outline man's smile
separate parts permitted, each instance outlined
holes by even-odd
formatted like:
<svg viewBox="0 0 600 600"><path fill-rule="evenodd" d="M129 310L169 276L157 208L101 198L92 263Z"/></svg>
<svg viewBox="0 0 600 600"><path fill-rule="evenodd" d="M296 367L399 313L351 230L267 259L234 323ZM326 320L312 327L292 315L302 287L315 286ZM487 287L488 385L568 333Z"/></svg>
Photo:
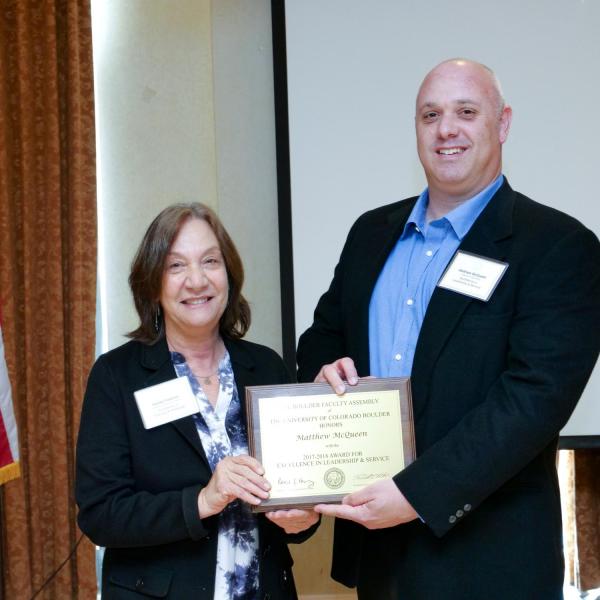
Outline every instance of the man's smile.
<svg viewBox="0 0 600 600"><path fill-rule="evenodd" d="M435 151L439 154L446 156L450 155L461 154L465 152L466 148L462 147L454 147L450 148L442 148Z"/></svg>

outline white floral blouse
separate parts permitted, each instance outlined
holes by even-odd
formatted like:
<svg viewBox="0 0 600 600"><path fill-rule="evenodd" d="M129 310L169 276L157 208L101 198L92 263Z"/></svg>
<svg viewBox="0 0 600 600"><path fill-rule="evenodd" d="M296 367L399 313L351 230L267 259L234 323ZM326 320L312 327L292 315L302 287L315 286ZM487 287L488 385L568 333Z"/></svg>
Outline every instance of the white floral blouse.
<svg viewBox="0 0 600 600"><path fill-rule="evenodd" d="M219 393L215 409L211 405L182 354L171 351L171 359L178 377L187 376L200 405L200 413L194 416L196 427L210 466L213 473L218 462L227 456L245 454L249 451L246 428L241 416L241 408L228 351L219 364L218 373L220 384ZM258 532L256 517L243 502L236 500L228 505L219 516L217 557L214 600L253 600L257 597L259 585Z"/></svg>

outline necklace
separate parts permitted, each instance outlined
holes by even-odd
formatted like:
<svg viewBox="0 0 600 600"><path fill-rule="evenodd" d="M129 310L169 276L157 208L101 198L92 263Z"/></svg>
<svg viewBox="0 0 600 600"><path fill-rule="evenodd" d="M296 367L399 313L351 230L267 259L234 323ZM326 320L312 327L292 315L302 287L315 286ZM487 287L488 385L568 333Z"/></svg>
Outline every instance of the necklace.
<svg viewBox="0 0 600 600"><path fill-rule="evenodd" d="M202 386L203 385L211 385L212 383L212 377L217 374L217 381L221 382L220 381L220 377L218 375L219 369L217 368L214 372L207 375L202 375L192 372L192 373L196 379L198 379Z"/></svg>
<svg viewBox="0 0 600 600"><path fill-rule="evenodd" d="M216 357L221 356L221 358L217 360L217 366L215 370L208 374L204 375L194 372L190 363L186 358L185 353L180 349L178 349L178 344L173 344L167 334L167 341L169 345L169 349L182 355L186 361L192 374L200 384L209 386L213 384L213 378L216 374L216 382L220 382L219 372L220 362L223 357L222 346L224 349L224 344L220 338L217 339L213 347L213 361Z"/></svg>

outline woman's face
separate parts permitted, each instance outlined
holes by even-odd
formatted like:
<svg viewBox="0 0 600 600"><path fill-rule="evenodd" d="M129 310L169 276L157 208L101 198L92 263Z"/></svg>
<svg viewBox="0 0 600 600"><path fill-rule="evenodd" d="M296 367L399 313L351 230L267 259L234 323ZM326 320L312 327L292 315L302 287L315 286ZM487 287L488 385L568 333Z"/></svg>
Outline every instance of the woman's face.
<svg viewBox="0 0 600 600"><path fill-rule="evenodd" d="M191 217L182 226L167 255L163 274L160 301L163 310L166 330L167 334L182 337L195 337L199 334L212 334L218 331L219 321L226 307L228 299L228 279L224 261L217 238L206 221Z"/></svg>

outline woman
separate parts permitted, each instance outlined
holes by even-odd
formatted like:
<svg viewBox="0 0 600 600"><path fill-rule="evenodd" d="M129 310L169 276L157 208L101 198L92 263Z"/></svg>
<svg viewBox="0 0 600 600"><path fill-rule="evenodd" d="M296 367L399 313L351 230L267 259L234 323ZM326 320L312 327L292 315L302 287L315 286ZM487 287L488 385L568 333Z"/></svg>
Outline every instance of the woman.
<svg viewBox="0 0 600 600"><path fill-rule="evenodd" d="M154 597L178 599L296 599L287 541L302 541L311 534L318 517L313 511L291 510L256 516L248 507L268 497L269 486L260 463L248 455L243 397L246 385L286 383L290 380L280 357L269 348L241 340L250 325L250 308L242 295L243 267L235 246L215 214L205 206L197 203L174 205L162 211L149 227L133 261L129 281L141 325L129 335L133 340L99 358L91 371L85 396L77 448L76 496L79 507L78 525L94 543L105 547L101 590L105 599ZM137 401L133 393L144 389L153 399L166 399L173 387L147 388L187 376L201 412L145 429L154 413Z"/></svg>

